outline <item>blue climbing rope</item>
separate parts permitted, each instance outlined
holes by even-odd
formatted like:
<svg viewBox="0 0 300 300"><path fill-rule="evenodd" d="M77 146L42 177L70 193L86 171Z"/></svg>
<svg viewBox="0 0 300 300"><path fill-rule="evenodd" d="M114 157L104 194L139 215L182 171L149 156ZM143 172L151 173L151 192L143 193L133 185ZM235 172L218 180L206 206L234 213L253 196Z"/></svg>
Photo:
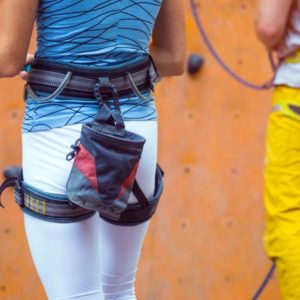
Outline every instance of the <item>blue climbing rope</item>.
<svg viewBox="0 0 300 300"><path fill-rule="evenodd" d="M210 41L198 14L196 5L195 0L190 0L191 10L199 32L202 38L208 49L212 55L219 64L231 77L239 82L243 85L249 88L257 90L265 90L271 88L273 85L273 78L262 85L254 84L246 80L233 71L223 60L217 52ZM252 300L258 300L258 299L264 290L268 283L272 277L275 270L275 264L274 261L267 274L259 287L252 298ZM271 66L275 74L276 65L272 56L271 52L268 53Z"/></svg>
<svg viewBox="0 0 300 300"><path fill-rule="evenodd" d="M264 290L268 283L272 277L275 270L275 263L273 262L271 267L268 272L260 286L257 290L252 298L252 300L258 300L260 296Z"/></svg>
<svg viewBox="0 0 300 300"><path fill-rule="evenodd" d="M232 70L223 60L217 52L210 41L198 14L197 11L197 6L195 2L195 0L190 0L191 10L199 32L202 37L203 40L209 50L215 59L219 64L225 71L227 73L233 78L239 82L243 85L249 88L257 90L265 90L271 88L273 85L273 78L262 85L254 84L246 80ZM274 61L271 53L269 53L269 57L270 61L273 71L275 71L276 67L276 65Z"/></svg>

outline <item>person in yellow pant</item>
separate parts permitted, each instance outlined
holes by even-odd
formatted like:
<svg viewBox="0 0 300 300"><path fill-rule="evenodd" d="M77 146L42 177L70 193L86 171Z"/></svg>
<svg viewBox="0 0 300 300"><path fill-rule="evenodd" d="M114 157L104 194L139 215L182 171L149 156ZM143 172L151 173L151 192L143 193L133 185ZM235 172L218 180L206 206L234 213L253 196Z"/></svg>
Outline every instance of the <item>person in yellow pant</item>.
<svg viewBox="0 0 300 300"><path fill-rule="evenodd" d="M270 51L275 51L280 62L275 74L273 98L273 109L270 115L267 132L265 167L265 193L264 198L267 218L264 242L266 251L269 257L275 262L281 291L284 300L300 300L300 294L300 0L258 0L255 26L259 38Z"/></svg>

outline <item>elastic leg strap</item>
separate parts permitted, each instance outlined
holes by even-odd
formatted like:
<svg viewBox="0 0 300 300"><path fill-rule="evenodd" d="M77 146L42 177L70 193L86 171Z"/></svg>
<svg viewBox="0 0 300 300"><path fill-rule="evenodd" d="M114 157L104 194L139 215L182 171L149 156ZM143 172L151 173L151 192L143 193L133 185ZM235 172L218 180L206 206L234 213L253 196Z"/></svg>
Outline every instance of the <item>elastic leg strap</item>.
<svg viewBox="0 0 300 300"><path fill-rule="evenodd" d="M0 197L5 188L14 186L14 192L16 201L24 212L38 218L59 223L67 223L79 221L93 216L95 212L79 206L73 203L64 195L47 193L30 186L22 181L22 174L19 178L13 177L6 180L0 187ZM163 170L157 165L155 181L155 187L154 194L151 198L147 199L136 182L133 192L139 202L135 204L128 204L127 208L121 213L119 220L115 221L99 213L100 217L111 223L122 226L133 226L144 222L150 219L155 212L163 191Z"/></svg>
<svg viewBox="0 0 300 300"><path fill-rule="evenodd" d="M23 183L21 190L15 189L15 197L17 202L23 210L25 212L33 216L53 222L64 223L74 222L82 220L91 217L95 212L86 209L76 205L72 203L63 195L45 193L31 187L29 187Z"/></svg>
<svg viewBox="0 0 300 300"><path fill-rule="evenodd" d="M161 168L157 165L156 171L154 195L151 198L147 199L136 181L134 187L133 192L139 203L133 204L128 204L126 209L120 214L120 218L117 221L109 218L99 213L99 216L106 221L113 224L121 226L132 226L140 224L149 220L154 214L158 205L161 196L163 191L163 176L164 174Z"/></svg>

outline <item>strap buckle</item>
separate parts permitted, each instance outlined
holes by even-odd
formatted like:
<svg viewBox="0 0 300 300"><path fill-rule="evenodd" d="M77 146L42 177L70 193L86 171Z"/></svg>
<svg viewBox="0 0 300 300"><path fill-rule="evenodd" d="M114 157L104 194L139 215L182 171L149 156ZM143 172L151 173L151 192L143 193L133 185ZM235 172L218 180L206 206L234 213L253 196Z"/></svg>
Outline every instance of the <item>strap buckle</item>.
<svg viewBox="0 0 300 300"><path fill-rule="evenodd" d="M19 178L13 177L9 177L11 178L8 178L1 184L0 189L0 197L6 188L10 187L14 187L14 192L16 201L22 208L24 205L24 195L21 183L20 182ZM0 199L0 205L3 209L4 207L4 206Z"/></svg>

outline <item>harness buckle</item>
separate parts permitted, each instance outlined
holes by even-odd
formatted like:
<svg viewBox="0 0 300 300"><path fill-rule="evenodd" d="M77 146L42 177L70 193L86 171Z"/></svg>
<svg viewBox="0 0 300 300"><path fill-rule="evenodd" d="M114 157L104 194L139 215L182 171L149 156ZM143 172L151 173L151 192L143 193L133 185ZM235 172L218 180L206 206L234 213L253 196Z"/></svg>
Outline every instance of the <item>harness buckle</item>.
<svg viewBox="0 0 300 300"><path fill-rule="evenodd" d="M17 177L15 175L11 174L10 175L12 176L7 177L4 182L0 185L0 197L6 188L12 187L14 188L14 192L17 203L21 206L24 206L24 200L23 189L20 181L21 175ZM4 207L4 206L1 201L1 198L0 201L0 205L3 209ZM10 171L12 170L8 170L8 172Z"/></svg>
<svg viewBox="0 0 300 300"><path fill-rule="evenodd" d="M14 193L15 199L17 203L20 207L24 207L24 192L22 187L19 181L20 180L16 180L15 182Z"/></svg>

